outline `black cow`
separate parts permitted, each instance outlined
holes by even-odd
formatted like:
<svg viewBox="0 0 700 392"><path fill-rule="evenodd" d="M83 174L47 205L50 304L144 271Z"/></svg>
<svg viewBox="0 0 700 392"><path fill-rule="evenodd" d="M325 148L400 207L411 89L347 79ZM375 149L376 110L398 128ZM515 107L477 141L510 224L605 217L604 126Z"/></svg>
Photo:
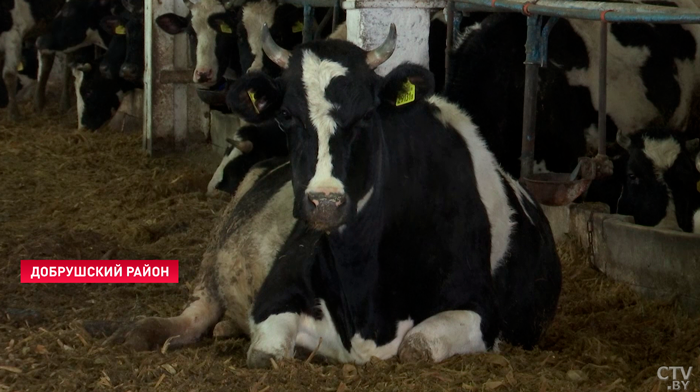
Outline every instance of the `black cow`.
<svg viewBox="0 0 700 392"><path fill-rule="evenodd" d="M423 358L440 361L453 355L491 350L499 336L510 343L530 348L536 344L554 315L561 286L559 261L546 217L532 197L499 167L470 118L454 105L433 94L434 79L427 69L404 64L382 79L372 71L394 51L396 32L394 28L382 46L370 53L344 41L319 41L301 45L290 53L263 36L266 54L286 70L278 80L257 72L246 75L229 92L229 105L250 122L275 117L289 137L295 215L304 223L299 223L280 252L254 303L248 365L269 366L269 359L291 357L296 345L314 350L320 342L319 354L342 361L365 362L372 356L387 358L397 355L407 361ZM242 97L255 90L256 103Z"/></svg>
<svg viewBox="0 0 700 392"><path fill-rule="evenodd" d="M108 78L119 77L142 86L143 80L144 58L144 38L143 9L142 4L140 8L131 7L117 16L108 16L102 19L101 24L102 29L113 35L111 42L100 68L104 76Z"/></svg>
<svg viewBox="0 0 700 392"><path fill-rule="evenodd" d="M59 9L63 6L66 0L14 0L12 1L3 1L0 5L0 51L4 56L4 62L2 71L8 99L8 112L11 120L18 120L20 115L16 100L17 84L18 75L17 70L20 63L23 41L34 34L43 31Z"/></svg>

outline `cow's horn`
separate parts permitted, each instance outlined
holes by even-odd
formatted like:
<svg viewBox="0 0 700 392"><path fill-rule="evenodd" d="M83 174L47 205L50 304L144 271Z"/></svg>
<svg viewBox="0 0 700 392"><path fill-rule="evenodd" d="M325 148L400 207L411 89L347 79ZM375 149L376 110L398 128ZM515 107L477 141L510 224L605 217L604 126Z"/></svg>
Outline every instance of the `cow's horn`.
<svg viewBox="0 0 700 392"><path fill-rule="evenodd" d="M262 37L263 49L266 55L274 62L282 68L285 69L288 67L288 64L291 53L287 50L283 48L276 44L269 31L267 24L265 23L262 30Z"/></svg>
<svg viewBox="0 0 700 392"><path fill-rule="evenodd" d="M631 139L621 131L618 130L616 137L616 140L619 145L626 150L628 149L631 144Z"/></svg>
<svg viewBox="0 0 700 392"><path fill-rule="evenodd" d="M394 51L396 47L397 36L396 27L392 22L389 33L384 42L378 47L371 51L368 51L366 57L366 61L370 68L374 69L383 63L390 58Z"/></svg>

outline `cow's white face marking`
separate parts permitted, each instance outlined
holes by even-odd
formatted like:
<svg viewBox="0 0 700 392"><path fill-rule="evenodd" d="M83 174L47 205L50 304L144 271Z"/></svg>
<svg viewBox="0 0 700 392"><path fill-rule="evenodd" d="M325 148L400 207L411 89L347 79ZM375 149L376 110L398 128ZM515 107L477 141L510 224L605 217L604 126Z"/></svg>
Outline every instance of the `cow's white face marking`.
<svg viewBox="0 0 700 392"><path fill-rule="evenodd" d="M533 173L535 174L539 174L550 173L546 166L546 162L545 160L541 160L539 161L535 161L533 164Z"/></svg>
<svg viewBox="0 0 700 392"><path fill-rule="evenodd" d="M488 351L481 330L481 317L473 311L445 311L431 317L418 324L406 334L403 345L420 344L420 348L428 347L433 361L439 362L455 355L483 352Z"/></svg>
<svg viewBox="0 0 700 392"><path fill-rule="evenodd" d="M652 161L657 177L662 180L663 174L673 165L681 151L680 144L675 140L671 138L663 139L654 139L643 137L644 147L643 151L646 157Z"/></svg>
<svg viewBox="0 0 700 392"><path fill-rule="evenodd" d="M277 4L268 0L263 0L247 4L243 7L242 18L243 25L246 30L249 44L254 60L250 67L246 72L262 70L263 65L263 60L264 56L262 46L262 28L265 23L271 28L274 23L274 16Z"/></svg>
<svg viewBox="0 0 700 392"><path fill-rule="evenodd" d="M80 87L82 84L84 77L84 72L73 68L72 71L74 78L75 89L76 93L77 106L78 130L85 128L82 121L84 111L85 107L83 98L80 92Z"/></svg>
<svg viewBox="0 0 700 392"><path fill-rule="evenodd" d="M207 191L210 196L215 193L217 185L222 182L226 166L235 159L243 154L240 150L234 147L228 155L224 157L222 161L216 170L213 176L208 185Z"/></svg>
<svg viewBox="0 0 700 392"><path fill-rule="evenodd" d="M318 142L317 164L314 175L308 185L306 192L344 193L344 184L332 175L333 166L330 151L330 137L335 133L337 125L330 112L335 108L334 104L326 99L325 94L326 89L333 79L347 74L348 69L339 63L321 59L309 50L305 50L303 54L302 65L303 74L302 79L306 93L310 119L317 132Z"/></svg>
<svg viewBox="0 0 700 392"><path fill-rule="evenodd" d="M198 73L210 73L211 77L208 82L200 83L201 86L209 87L215 83L218 72L218 63L215 52L216 46L216 31L208 25L208 19L212 14L225 12L223 5L217 0L203 0L195 4L191 9L192 17L191 24L197 38L196 59L197 64L193 76L193 81L197 84L198 77Z"/></svg>
<svg viewBox="0 0 700 392"><path fill-rule="evenodd" d="M492 275L501 264L509 248L510 236L515 223L511 218L515 212L510 205L498 171L500 168L493 155L487 148L485 142L479 134L477 129L468 116L455 105L438 96L431 96L427 101L439 109L435 114L436 118L445 126L458 132L466 144L471 155L477 182L477 188L482 202L485 207L491 227L491 253L490 258Z"/></svg>

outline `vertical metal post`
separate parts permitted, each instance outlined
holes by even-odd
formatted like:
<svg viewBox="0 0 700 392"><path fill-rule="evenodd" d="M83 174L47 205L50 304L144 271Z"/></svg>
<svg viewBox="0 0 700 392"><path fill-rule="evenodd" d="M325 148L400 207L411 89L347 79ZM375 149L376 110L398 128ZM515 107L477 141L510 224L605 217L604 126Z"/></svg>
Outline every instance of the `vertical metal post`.
<svg viewBox="0 0 700 392"><path fill-rule="evenodd" d="M531 177L533 172L536 122L536 109L538 90L538 73L540 65L541 17L533 15L528 17L527 22L526 59L525 64L526 69L525 74L525 81L523 115L522 146L521 153L521 168L520 179Z"/></svg>
<svg viewBox="0 0 700 392"><path fill-rule="evenodd" d="M459 34L461 33L460 27L462 19L462 13L458 11L455 11L453 19L453 42L456 42Z"/></svg>
<svg viewBox="0 0 700 392"><path fill-rule="evenodd" d="M449 78L450 68L450 58L452 50L453 44L454 18L455 11L454 10L454 1L450 0L447 4L446 11L446 19L447 31L446 38L445 61L445 76L444 85L446 86Z"/></svg>
<svg viewBox="0 0 700 392"><path fill-rule="evenodd" d="M602 156L606 156L607 132L606 128L607 112L606 104L607 98L607 34L608 30L606 21L601 21L600 31L599 56L599 88L598 127L599 136L598 155Z"/></svg>
<svg viewBox="0 0 700 392"><path fill-rule="evenodd" d="M338 21L340 17L340 8L341 10L340 0L336 0L334 5L333 7L332 28L331 32L334 33L337 27Z"/></svg>
<svg viewBox="0 0 700 392"><path fill-rule="evenodd" d="M310 5L305 3L303 7L304 22L303 31L303 42L305 43L311 41L313 38L313 15L314 17L313 9Z"/></svg>
<svg viewBox="0 0 700 392"><path fill-rule="evenodd" d="M153 5L153 1L144 1L144 70L143 113L143 148L150 157L152 154L152 138L153 116L153 22L154 18Z"/></svg>

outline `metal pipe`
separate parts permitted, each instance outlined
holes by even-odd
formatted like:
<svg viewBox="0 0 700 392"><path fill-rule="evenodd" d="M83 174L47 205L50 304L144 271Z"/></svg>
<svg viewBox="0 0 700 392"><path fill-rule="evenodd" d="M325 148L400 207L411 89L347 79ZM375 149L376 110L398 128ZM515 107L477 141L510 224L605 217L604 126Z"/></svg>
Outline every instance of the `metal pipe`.
<svg viewBox="0 0 700 392"><path fill-rule="evenodd" d="M446 86L448 81L450 70L450 57L452 52L453 46L454 17L454 1L450 0L447 4L446 11L447 11L446 20L447 29L446 40L445 61L445 66L444 85Z"/></svg>
<svg viewBox="0 0 700 392"><path fill-rule="evenodd" d="M602 156L606 156L606 147L607 141L606 128L607 112L606 108L607 90L607 40L608 30L606 21L601 21L600 31L599 54L599 64L598 89L599 96L598 119L599 145L598 143L598 155Z"/></svg>
<svg viewBox="0 0 700 392"><path fill-rule="evenodd" d="M334 10L333 8L329 8L322 20L317 27L316 31L314 35L314 39L317 40L321 39L321 35L323 30L331 20ZM334 31L333 29L331 33Z"/></svg>
<svg viewBox="0 0 700 392"><path fill-rule="evenodd" d="M460 28L462 19L462 13L457 11L454 12L453 23L453 42L457 42L458 36L461 32Z"/></svg>
<svg viewBox="0 0 700 392"><path fill-rule="evenodd" d="M152 150L153 134L152 130L153 122L153 84L154 80L153 59L153 43L154 41L153 22L155 18L153 2L147 0L144 4L144 43L144 75L143 80L144 84L143 97L143 113L144 119L143 123L142 148L147 152L148 156L152 156Z"/></svg>
<svg viewBox="0 0 700 392"><path fill-rule="evenodd" d="M306 3L305 3L303 7L304 26L303 27L303 43L310 42L313 38L313 21L314 10L312 6Z"/></svg>
<svg viewBox="0 0 700 392"><path fill-rule="evenodd" d="M605 15L605 21L610 22L640 22L677 24L700 23L700 10L693 10L681 8L648 5L642 4L598 2L586 1L539 0L536 4L532 3L527 7L530 14L600 21L601 12L609 10L615 11ZM458 11L472 12L476 11L499 12L507 11L512 12L522 12L523 5L530 0L495 0L492 5L492 0L455 0L455 6Z"/></svg>
<svg viewBox="0 0 700 392"><path fill-rule="evenodd" d="M538 85L539 57L541 26L541 17L533 15L527 17L526 62L525 81L523 111L523 121L521 155L521 164L520 179L530 178L533 173L535 141L536 131L536 107L538 91Z"/></svg>
<svg viewBox="0 0 700 392"><path fill-rule="evenodd" d="M332 34L336 30L340 16L340 8L341 10L340 0L335 0L333 8L332 30Z"/></svg>

